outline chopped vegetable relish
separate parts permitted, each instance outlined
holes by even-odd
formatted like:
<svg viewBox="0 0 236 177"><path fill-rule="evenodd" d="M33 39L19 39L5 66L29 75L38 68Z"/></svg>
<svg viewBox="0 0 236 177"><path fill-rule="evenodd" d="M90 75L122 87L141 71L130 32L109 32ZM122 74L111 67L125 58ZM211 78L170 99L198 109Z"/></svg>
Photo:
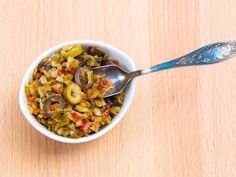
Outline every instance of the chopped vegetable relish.
<svg viewBox="0 0 236 177"><path fill-rule="evenodd" d="M69 45L63 48L58 52L50 56L43 59L35 69L33 73L32 78L25 87L25 92L27 97L28 107L31 114L33 114L37 121L46 127L50 131L62 136L72 138L80 138L99 131L102 128L110 123L112 118L120 111L125 96L125 92L123 92L118 95L107 98L103 97L109 90L113 88L113 84L110 80L106 80L104 75L97 75L93 74L92 68L104 65L115 64L119 64L98 47L90 46L86 48L78 44L75 45Z"/></svg>

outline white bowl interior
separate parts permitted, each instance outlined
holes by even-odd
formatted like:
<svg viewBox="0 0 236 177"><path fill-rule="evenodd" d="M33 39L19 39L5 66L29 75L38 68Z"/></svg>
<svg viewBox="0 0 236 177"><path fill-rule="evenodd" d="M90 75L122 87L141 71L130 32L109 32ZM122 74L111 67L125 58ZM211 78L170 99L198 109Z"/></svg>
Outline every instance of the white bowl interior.
<svg viewBox="0 0 236 177"><path fill-rule="evenodd" d="M27 101L24 89L25 85L28 83L29 79L31 79L33 71L37 66L42 59L46 57L51 55L59 50L63 47L70 44L81 44L85 46L93 45L98 46L102 49L113 58L119 61L119 62L124 69L128 71L135 71L135 66L131 58L127 55L118 49L107 44L101 42L88 40L75 40L73 41L65 42L50 49L41 54L32 64L29 68L25 74L20 87L19 98L19 104L22 112L24 116L33 127L46 136L52 139L60 142L69 143L78 143L87 142L98 138L106 133L110 130L116 125L117 125L127 111L130 105L134 95L135 89L135 82L134 80L129 83L126 88L126 94L125 99L120 111L112 120L110 124L102 129L97 133L91 135L87 137L83 137L76 139L68 138L57 135L54 133L49 131L35 119L33 115L30 114L28 110Z"/></svg>

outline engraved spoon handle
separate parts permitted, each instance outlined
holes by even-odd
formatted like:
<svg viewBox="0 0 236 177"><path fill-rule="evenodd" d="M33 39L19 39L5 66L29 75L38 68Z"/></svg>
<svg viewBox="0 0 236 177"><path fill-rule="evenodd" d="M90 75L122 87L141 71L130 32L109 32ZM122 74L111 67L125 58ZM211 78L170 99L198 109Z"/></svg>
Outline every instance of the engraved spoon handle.
<svg viewBox="0 0 236 177"><path fill-rule="evenodd" d="M176 59L160 64L146 68L132 72L129 75L130 79L131 78L142 75L147 74L158 71L168 69L179 67L189 66L198 65L205 65L212 64L224 61L236 55L236 41L230 41L228 42L220 42L212 44L207 45L196 50L190 53Z"/></svg>

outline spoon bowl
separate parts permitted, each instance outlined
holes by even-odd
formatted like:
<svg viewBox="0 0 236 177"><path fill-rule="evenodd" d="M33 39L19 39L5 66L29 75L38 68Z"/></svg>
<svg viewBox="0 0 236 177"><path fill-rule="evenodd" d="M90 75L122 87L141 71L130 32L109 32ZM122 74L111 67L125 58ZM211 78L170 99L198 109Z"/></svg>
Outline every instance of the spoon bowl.
<svg viewBox="0 0 236 177"><path fill-rule="evenodd" d="M115 95L120 93L125 87L129 81L136 77L158 71L174 68L179 67L190 66L205 65L218 63L226 60L231 58L236 55L236 42L234 41L231 41L227 42L220 42L204 46L190 53L183 56L167 62L146 68L132 72L128 72L115 65L108 65L100 67L94 68L93 71L96 74L104 74L107 80L109 80L113 81L114 85L113 89L106 93L105 97L107 97Z"/></svg>
<svg viewBox="0 0 236 177"><path fill-rule="evenodd" d="M120 93L125 87L128 82L129 78L128 75L129 73L118 66L116 65L106 65L104 66L93 68L93 73L96 74L105 74L105 76L107 80L111 80L114 84L114 88L108 92L106 93L105 97L109 97Z"/></svg>

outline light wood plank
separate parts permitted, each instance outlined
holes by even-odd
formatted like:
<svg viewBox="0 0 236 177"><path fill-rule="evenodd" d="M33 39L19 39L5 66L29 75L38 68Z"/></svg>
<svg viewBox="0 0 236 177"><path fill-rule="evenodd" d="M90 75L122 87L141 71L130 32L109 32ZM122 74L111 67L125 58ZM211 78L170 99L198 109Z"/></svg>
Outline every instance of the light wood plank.
<svg viewBox="0 0 236 177"><path fill-rule="evenodd" d="M58 43L75 39L91 39L100 40L111 44L121 49L133 58L138 68L156 64L177 57L208 43L223 40L235 39L236 13L236 1L205 0L165 0L97 0L72 0L68 1L58 0L53 1L39 0L0 0L0 46L1 50L0 67L0 81L2 85L0 89L0 174L4 177L14 177L21 176L28 177L55 176L62 177L67 176L102 177L106 176L119 177L132 177L136 176L149 177L216 177L235 176L236 162L236 118L236 96L234 92L236 85L236 63L234 59L221 64L204 67L186 68L164 71L138 78L136 94L132 105L120 124L106 135L95 141L83 144L72 145L55 142L46 138L31 127L23 117L18 106L18 93L21 80L27 68L40 53Z"/></svg>

